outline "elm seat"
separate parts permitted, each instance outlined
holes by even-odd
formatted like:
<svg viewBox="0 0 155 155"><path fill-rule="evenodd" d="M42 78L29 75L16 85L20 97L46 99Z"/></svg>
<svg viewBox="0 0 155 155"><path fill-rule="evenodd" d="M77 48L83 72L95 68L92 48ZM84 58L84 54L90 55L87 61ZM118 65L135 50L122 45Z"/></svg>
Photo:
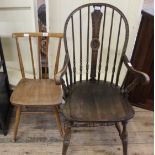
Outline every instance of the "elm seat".
<svg viewBox="0 0 155 155"><path fill-rule="evenodd" d="M22 79L18 84L13 92L13 93L11 96L11 102L16 105L36 105L40 106L45 105L53 105L55 106L60 104L62 100L61 97L62 96L61 87L56 85L55 84L54 80L50 79L35 79L37 80L31 79Z"/></svg>
<svg viewBox="0 0 155 155"><path fill-rule="evenodd" d="M90 82L82 81L82 83L78 82L72 87L71 91L71 95L70 95L66 98L66 102L64 107L63 108L63 113L67 119L77 121L103 121L108 122L121 121L125 119L129 120L130 119L134 116L134 111L128 100L122 95L120 95L120 91L119 87L112 86L110 83L105 83L101 81L99 82L93 83L95 82ZM93 117L92 115L93 112Z"/></svg>

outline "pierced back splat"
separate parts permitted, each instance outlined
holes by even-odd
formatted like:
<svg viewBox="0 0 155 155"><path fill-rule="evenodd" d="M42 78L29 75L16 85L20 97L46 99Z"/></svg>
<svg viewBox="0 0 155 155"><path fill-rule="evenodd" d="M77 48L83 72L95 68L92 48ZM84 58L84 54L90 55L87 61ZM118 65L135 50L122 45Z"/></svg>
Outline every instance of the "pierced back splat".
<svg viewBox="0 0 155 155"><path fill-rule="evenodd" d="M98 50L100 45L99 36L101 21L103 15L101 11L100 12L101 7L95 6L94 7L94 13L93 11L91 15L92 17L92 36L91 45L92 51L91 66L91 79L89 80L95 80L96 76L96 68L97 60Z"/></svg>

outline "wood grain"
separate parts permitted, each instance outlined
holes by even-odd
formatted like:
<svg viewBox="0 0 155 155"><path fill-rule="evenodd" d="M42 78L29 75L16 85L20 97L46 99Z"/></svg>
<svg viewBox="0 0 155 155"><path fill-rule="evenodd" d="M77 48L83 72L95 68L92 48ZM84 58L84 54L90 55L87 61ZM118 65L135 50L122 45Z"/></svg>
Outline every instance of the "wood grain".
<svg viewBox="0 0 155 155"><path fill-rule="evenodd" d="M71 120L91 122L108 122L108 121L112 122L117 121L121 121L126 119L130 119L134 116L134 112L130 104L127 100L126 97L121 96L119 88L112 86L111 83L104 83L104 81L96 82L88 82L83 80L82 82L77 82L76 85L72 86L71 95L66 98L66 104L64 105L63 112L64 116L68 119Z"/></svg>
<svg viewBox="0 0 155 155"><path fill-rule="evenodd" d="M45 114L36 113L36 114L29 112L30 113L23 112L21 116L22 121L20 124L19 131L18 135L19 139L17 139L16 143L13 143L12 137L13 135L13 127L15 118L15 114L13 111L12 118L9 132L7 136L0 135L0 154L5 155L61 155L62 147L62 140L57 129L55 119L52 113L52 109L49 110L41 108L41 109ZM121 142L119 136L115 127L98 127L96 128L87 128L73 129L72 133L73 132L70 146L68 150L68 155L88 155L86 154L93 155L122 155L122 149ZM153 137L153 130L154 132L153 125L154 127L153 121L153 117L154 113L146 110L134 107L134 109L136 112L135 117L128 123L129 139L129 155L154 155L153 150L154 152L153 145L154 142ZM40 111L39 107L37 111Z"/></svg>
<svg viewBox="0 0 155 155"><path fill-rule="evenodd" d="M29 105L27 106L34 105L49 105L53 106L54 105L58 105L61 103L62 97L61 91L61 87L56 85L55 84L54 80L48 79L35 79L37 80L31 79L24 79L19 82L18 87L16 87L10 99L12 104L17 105Z"/></svg>

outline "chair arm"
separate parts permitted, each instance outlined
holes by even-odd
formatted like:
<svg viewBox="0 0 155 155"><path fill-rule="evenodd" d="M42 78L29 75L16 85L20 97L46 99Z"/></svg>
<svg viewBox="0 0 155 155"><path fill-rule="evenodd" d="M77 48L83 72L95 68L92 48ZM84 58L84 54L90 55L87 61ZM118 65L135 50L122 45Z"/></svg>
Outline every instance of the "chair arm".
<svg viewBox="0 0 155 155"><path fill-rule="evenodd" d="M67 53L65 56L64 63L62 68L55 76L55 81L57 85L62 85L63 83L62 76L63 78L63 76L67 71L68 64L70 60L69 61L69 56Z"/></svg>
<svg viewBox="0 0 155 155"><path fill-rule="evenodd" d="M134 81L130 83L126 88L129 93L135 86L136 86L140 84L149 84L150 80L149 76L145 73L137 70L135 69L134 68L128 59L126 55L124 55L123 60L123 61L129 72L130 72L135 75L136 78L133 80Z"/></svg>

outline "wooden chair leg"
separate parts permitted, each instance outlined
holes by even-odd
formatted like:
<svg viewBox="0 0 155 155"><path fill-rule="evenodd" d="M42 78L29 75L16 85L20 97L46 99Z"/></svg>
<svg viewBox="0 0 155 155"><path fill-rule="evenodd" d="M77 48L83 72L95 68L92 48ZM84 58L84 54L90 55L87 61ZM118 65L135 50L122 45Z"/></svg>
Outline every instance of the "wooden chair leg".
<svg viewBox="0 0 155 155"><path fill-rule="evenodd" d="M127 121L123 122L122 121L123 128L122 135L122 139L123 151L123 155L127 155L128 139L127 126Z"/></svg>
<svg viewBox="0 0 155 155"><path fill-rule="evenodd" d="M16 109L16 118L15 122L14 135L13 140L16 141L16 138L19 124L21 112L21 106L17 106Z"/></svg>
<svg viewBox="0 0 155 155"><path fill-rule="evenodd" d="M122 135L121 128L119 122L115 123L115 126L118 131L120 138L123 138L121 137Z"/></svg>
<svg viewBox="0 0 155 155"><path fill-rule="evenodd" d="M58 107L56 105L54 108L54 113L56 120L57 126L59 130L61 137L63 137L64 133L61 123L60 116L59 117Z"/></svg>
<svg viewBox="0 0 155 155"><path fill-rule="evenodd" d="M65 133L63 143L62 155L66 155L68 147L69 147L71 136L71 127L70 123L66 123L65 126Z"/></svg>

